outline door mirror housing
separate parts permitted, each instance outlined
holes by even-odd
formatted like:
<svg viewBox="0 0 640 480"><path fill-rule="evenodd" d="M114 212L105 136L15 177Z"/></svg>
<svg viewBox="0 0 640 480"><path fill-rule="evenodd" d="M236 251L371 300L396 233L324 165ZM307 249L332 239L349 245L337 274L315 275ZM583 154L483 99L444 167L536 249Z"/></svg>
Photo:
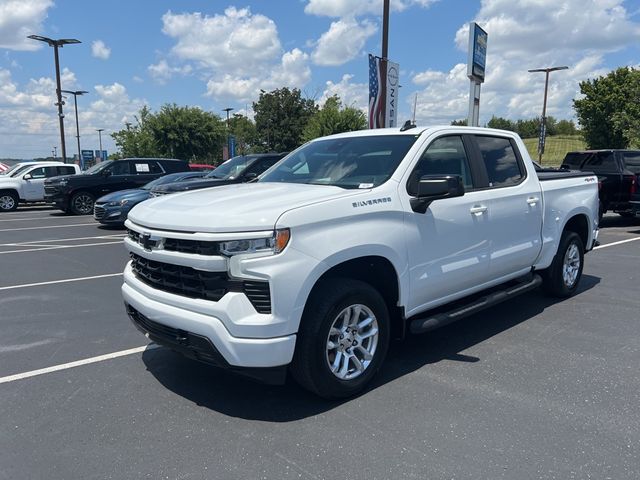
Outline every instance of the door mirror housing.
<svg viewBox="0 0 640 480"><path fill-rule="evenodd" d="M257 178L258 176L258 174L254 172L249 172L251 173L247 173L244 177L244 181L247 182L251 181Z"/></svg>
<svg viewBox="0 0 640 480"><path fill-rule="evenodd" d="M25 180L31 180L33 178L31 174L30 173L23 176L24 181Z"/></svg>
<svg viewBox="0 0 640 480"><path fill-rule="evenodd" d="M465 191L461 176L457 175L427 175L421 177L417 187L417 195L409 200L414 213L425 213L428 207L433 201L448 198L459 197L464 195Z"/></svg>

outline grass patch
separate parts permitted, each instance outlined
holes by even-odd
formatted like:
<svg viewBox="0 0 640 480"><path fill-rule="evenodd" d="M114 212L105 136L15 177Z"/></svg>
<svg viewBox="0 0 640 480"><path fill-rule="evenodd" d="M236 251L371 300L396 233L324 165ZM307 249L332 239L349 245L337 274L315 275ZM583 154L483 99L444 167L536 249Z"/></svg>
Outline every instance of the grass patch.
<svg viewBox="0 0 640 480"><path fill-rule="evenodd" d="M568 151L586 150L586 144L580 135L571 136L565 136L559 135L557 136L550 136L546 138L545 147L545 152L542 158L542 164L545 166L559 166ZM538 138L528 138L523 140L532 159L537 161L538 157L537 149L538 143Z"/></svg>

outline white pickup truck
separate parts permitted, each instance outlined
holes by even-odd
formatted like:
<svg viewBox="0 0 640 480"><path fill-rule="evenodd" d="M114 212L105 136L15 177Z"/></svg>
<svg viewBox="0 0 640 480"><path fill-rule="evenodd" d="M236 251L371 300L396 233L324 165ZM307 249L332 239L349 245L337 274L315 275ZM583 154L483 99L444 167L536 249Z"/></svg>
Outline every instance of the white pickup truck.
<svg viewBox="0 0 640 480"><path fill-rule="evenodd" d="M23 162L17 165L3 175L0 175L0 212L16 210L19 203L44 202L44 181L48 178L63 175L80 174L80 169L77 165L71 164L67 164L55 162Z"/></svg>
<svg viewBox="0 0 640 480"><path fill-rule="evenodd" d="M580 172L543 171L533 164L521 139L511 132L483 128L449 127L418 128L409 124L401 129L368 130L320 138L298 148L262 175L256 183L232 185L156 198L136 206L129 215L126 245L132 257L125 270L122 291L129 317L150 339L195 359L273 382L282 381L288 367L302 386L324 397L346 397L362 390L382 365L391 338L401 337L407 332L426 332L541 285L549 292L560 297L575 293L582 275L584 253L594 247L598 233L598 202L597 177Z"/></svg>

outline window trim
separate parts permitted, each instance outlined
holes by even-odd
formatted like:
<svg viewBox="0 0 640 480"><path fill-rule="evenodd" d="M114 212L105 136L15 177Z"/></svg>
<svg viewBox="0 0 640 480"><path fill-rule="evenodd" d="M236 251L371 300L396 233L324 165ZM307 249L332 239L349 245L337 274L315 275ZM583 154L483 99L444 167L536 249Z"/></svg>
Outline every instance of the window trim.
<svg viewBox="0 0 640 480"><path fill-rule="evenodd" d="M422 149L420 151L417 157L418 159L412 167L405 183L405 192L411 197L415 197L409 190L409 183L411 182L413 174L417 168L425 153L434 142L443 138L452 137L457 137L461 140L466 158L473 187L468 189L465 185L465 193L470 192L477 191L480 189L476 186L479 173L472 156L471 147L467 138L469 135L461 133L453 133L449 132L438 136L429 141L427 145Z"/></svg>
<svg viewBox="0 0 640 480"><path fill-rule="evenodd" d="M478 167L482 169L483 182L484 186L476 189L482 191L495 189L516 187L522 185L528 178L529 174L516 141L512 137L506 136L487 134L472 134L470 140L473 145L474 151L478 165ZM516 160L522 175L519 182L507 185L503 185L491 186L489 180L488 174L480 148L477 137L486 137L503 139L508 141L512 148L515 154Z"/></svg>

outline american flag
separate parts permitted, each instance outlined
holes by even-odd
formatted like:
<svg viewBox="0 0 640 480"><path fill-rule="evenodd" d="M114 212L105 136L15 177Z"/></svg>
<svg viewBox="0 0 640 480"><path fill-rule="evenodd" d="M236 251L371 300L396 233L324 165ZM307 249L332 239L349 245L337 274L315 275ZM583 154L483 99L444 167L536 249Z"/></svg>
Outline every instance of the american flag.
<svg viewBox="0 0 640 480"><path fill-rule="evenodd" d="M382 115L382 102L380 88L380 58L373 55L369 54L369 128L379 128L384 127Z"/></svg>
<svg viewBox="0 0 640 480"><path fill-rule="evenodd" d="M9 166L6 165L2 163L0 163L0 172L4 172L4 171L8 170Z"/></svg>

